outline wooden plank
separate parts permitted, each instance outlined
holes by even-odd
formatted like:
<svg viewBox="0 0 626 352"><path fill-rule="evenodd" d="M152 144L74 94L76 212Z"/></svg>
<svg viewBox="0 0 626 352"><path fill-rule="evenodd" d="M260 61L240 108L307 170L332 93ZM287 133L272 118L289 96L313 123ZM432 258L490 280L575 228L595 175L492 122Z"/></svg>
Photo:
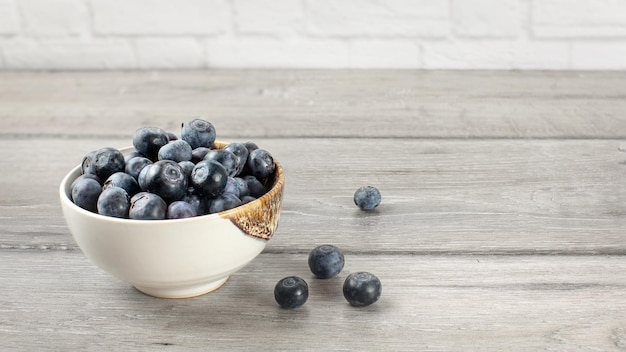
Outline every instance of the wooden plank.
<svg viewBox="0 0 626 352"><path fill-rule="evenodd" d="M321 243L336 244L348 251L379 253L402 252L415 253L626 254L626 244L623 240L626 188L623 182L625 154L619 151L621 140L500 140L294 139L256 139L261 146L271 151L284 166L286 177L286 191L279 229L266 250L273 252L304 252ZM128 139L77 139L65 140L32 138L0 141L1 150L17 150L23 153L6 153L0 162L1 169L12 171L0 174L0 184L3 194L0 200L0 215L4 225L0 230L0 245L5 248L75 248L62 218L57 193L58 184L66 172L78 163L86 151L106 146L122 147L130 144ZM362 212L353 205L352 196L357 187L368 184L378 186L383 195L383 204L374 212Z"/></svg>
<svg viewBox="0 0 626 352"><path fill-rule="evenodd" d="M0 298L0 336L3 350L29 350L48 351L69 350L234 350L383 350L406 351L425 350L444 351L457 350L524 351L549 350L623 350L626 346L626 258L606 256L414 256L410 255L376 256L347 255L345 270L337 277L326 281L313 278L307 267L305 254L263 254L249 266L232 276L226 285L213 293L192 299L177 300L157 299L146 296L91 265L80 252L0 250L0 275L3 279ZM341 287L344 277L354 271L369 271L377 275L383 283L383 295L376 304L365 308L353 308L342 298ZM273 288L278 279L288 275L300 275L310 284L310 298L304 306L296 310L283 310L274 303Z"/></svg>
<svg viewBox="0 0 626 352"><path fill-rule="evenodd" d="M149 72L0 73L0 134L5 135L26 134L68 136L127 136L140 125L157 125L173 130L190 117L203 116L211 120L224 136L269 137L348 137L495 138L624 138L626 129L626 72L588 72L414 71L225 71Z"/></svg>

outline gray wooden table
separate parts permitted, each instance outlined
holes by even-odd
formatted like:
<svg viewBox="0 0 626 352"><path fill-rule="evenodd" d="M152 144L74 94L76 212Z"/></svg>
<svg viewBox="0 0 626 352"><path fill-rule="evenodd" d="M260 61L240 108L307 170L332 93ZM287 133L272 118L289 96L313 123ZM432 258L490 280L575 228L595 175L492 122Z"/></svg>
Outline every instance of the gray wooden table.
<svg viewBox="0 0 626 352"><path fill-rule="evenodd" d="M224 350L386 350L599 351L626 350L626 152L626 73L598 72L230 71L146 72L0 73L0 193L0 347L1 351ZM257 260L236 274L218 291L192 299L172 300L147 297L92 265L75 244L62 218L57 191L60 180L88 151L105 146L127 147L136 128L150 124L177 132L181 122L200 115L213 122L222 141L254 141L271 151L284 166L287 183L281 222L275 236ZM349 306L340 292L344 277L354 271L370 271L381 278L384 293L376 305L360 309ZM314 279L306 264L309 250L324 242L344 249L347 264L340 276L326 281ZM312 294L305 306L295 310L281 310L273 300L274 283L286 275L299 275L309 282ZM351 201L357 187L370 184L380 188L384 202L375 212L360 212Z"/></svg>

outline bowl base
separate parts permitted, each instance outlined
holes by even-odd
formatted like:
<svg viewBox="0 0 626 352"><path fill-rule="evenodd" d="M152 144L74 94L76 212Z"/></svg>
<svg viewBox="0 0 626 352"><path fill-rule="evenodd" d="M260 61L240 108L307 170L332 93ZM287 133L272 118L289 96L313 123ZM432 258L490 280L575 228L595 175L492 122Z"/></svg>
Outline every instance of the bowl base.
<svg viewBox="0 0 626 352"><path fill-rule="evenodd" d="M209 293L219 288L226 283L229 277L208 283L192 286L173 288L158 288L139 286L135 285L134 287L141 292L152 297L163 298L188 298L195 297Z"/></svg>

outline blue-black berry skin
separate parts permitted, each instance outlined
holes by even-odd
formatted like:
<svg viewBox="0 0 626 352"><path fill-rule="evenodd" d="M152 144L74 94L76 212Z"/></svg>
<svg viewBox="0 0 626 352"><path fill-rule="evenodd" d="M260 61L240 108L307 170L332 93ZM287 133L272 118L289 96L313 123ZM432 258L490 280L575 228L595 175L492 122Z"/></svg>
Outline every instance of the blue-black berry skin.
<svg viewBox="0 0 626 352"><path fill-rule="evenodd" d="M191 160L194 164L199 162L203 160L206 155L211 149L207 147L199 147L192 150L192 160Z"/></svg>
<svg viewBox="0 0 626 352"><path fill-rule="evenodd" d="M80 207L95 213L97 210L97 201L102 191L102 187L97 179L92 178L90 174L86 174L79 177L74 181L71 187L71 196L74 203Z"/></svg>
<svg viewBox="0 0 626 352"><path fill-rule="evenodd" d="M275 169L275 164L272 156L267 150L259 148L260 149L253 150L249 155L247 164L249 169L252 174L259 179L264 179L270 176L274 173Z"/></svg>
<svg viewBox="0 0 626 352"><path fill-rule="evenodd" d="M97 202L97 210L99 214L112 217L123 218L128 218L128 214L130 205L130 200L126 191L119 187L112 186L102 191Z"/></svg>
<svg viewBox="0 0 626 352"><path fill-rule="evenodd" d="M246 175L241 179L246 182L248 191L248 195L249 195L253 197L258 198L268 192L268 188L263 185L255 176L250 175Z"/></svg>
<svg viewBox="0 0 626 352"><path fill-rule="evenodd" d="M158 154L158 160L172 160L176 162L186 161L190 161L192 158L192 148L186 141L182 140L175 140L171 141L159 149Z"/></svg>
<svg viewBox="0 0 626 352"><path fill-rule="evenodd" d="M110 176L103 184L103 189L114 186L122 188L127 192L129 196L133 197L132 196L140 191L139 185L135 178L128 174L124 172L116 172Z"/></svg>
<svg viewBox="0 0 626 352"><path fill-rule="evenodd" d="M82 167L84 173L89 173L94 174L102 180L106 180L111 175L116 172L124 171L125 167L125 163L123 154L115 148L105 147L86 155L83 160Z"/></svg>
<svg viewBox="0 0 626 352"><path fill-rule="evenodd" d="M343 268L345 263L344 256L341 250L335 246L329 245L320 245L312 250L309 255L308 264L311 271L317 278L324 279L329 279L339 274Z"/></svg>
<svg viewBox="0 0 626 352"><path fill-rule="evenodd" d="M190 193L188 190L188 193L183 197L182 201L183 201L193 206L194 209L197 215L204 215L207 211L206 202L204 198L197 194L193 193Z"/></svg>
<svg viewBox="0 0 626 352"><path fill-rule="evenodd" d="M195 166L195 165L193 162L189 161L182 161L178 163L181 167L187 178L188 177L190 176L192 171Z"/></svg>
<svg viewBox="0 0 626 352"><path fill-rule="evenodd" d="M236 155L230 151L222 149L220 150L211 150L205 155L204 160L211 160L219 163L223 165L227 171L229 177L233 177L237 175L238 171L238 159Z"/></svg>
<svg viewBox="0 0 626 352"><path fill-rule="evenodd" d="M372 186L366 186L358 188L354 195L354 202L360 209L365 210L371 210L377 207L381 202L382 197L379 191L376 187Z"/></svg>
<svg viewBox="0 0 626 352"><path fill-rule="evenodd" d="M220 163L209 160L204 160L198 163L197 163L192 172L189 179L192 187L201 195L209 197L214 197L223 193L227 181L228 175L226 169Z"/></svg>
<svg viewBox="0 0 626 352"><path fill-rule="evenodd" d="M234 195L228 193L224 193L212 199L209 206L209 213L216 213L234 208L243 204L240 199Z"/></svg>
<svg viewBox="0 0 626 352"><path fill-rule="evenodd" d="M159 149L169 142L169 137L167 132L157 127L150 127L148 126L137 129L133 138L133 144L136 150L143 155L153 161L157 160Z"/></svg>
<svg viewBox="0 0 626 352"><path fill-rule="evenodd" d="M186 195L188 184L188 179L179 164L170 160L160 160L149 166L149 168L145 176L145 180L147 191L157 194L168 203L181 199Z"/></svg>
<svg viewBox="0 0 626 352"><path fill-rule="evenodd" d="M175 201L170 204L167 209L167 219L180 219L194 217L198 215L194 207L190 204L186 202L182 201Z"/></svg>
<svg viewBox="0 0 626 352"><path fill-rule="evenodd" d="M282 307L288 309L297 308L301 306L307 301L309 294L308 285L302 278L295 276L290 276L280 280L276 285L274 291L274 296L277 303Z"/></svg>
<svg viewBox="0 0 626 352"><path fill-rule="evenodd" d="M237 158L237 170L236 175L240 175L247 163L249 153L247 147L242 143L230 143L223 149L233 153Z"/></svg>
<svg viewBox="0 0 626 352"><path fill-rule="evenodd" d="M345 298L352 306L359 307L368 306L378 301L382 292L382 286L380 280L374 275L368 272L358 272L350 274L345 280L343 287L343 293Z"/></svg>
<svg viewBox="0 0 626 352"><path fill-rule="evenodd" d="M216 136L216 131L213 125L208 121L201 119L195 119L187 123L183 123L181 131L181 139L186 141L194 149L201 147L210 148L214 143Z"/></svg>
<svg viewBox="0 0 626 352"><path fill-rule="evenodd" d="M162 198L155 194L147 192L140 192L133 196L130 201L129 217L132 219L141 220L161 220L165 218L167 209L167 204Z"/></svg>
<svg viewBox="0 0 626 352"><path fill-rule="evenodd" d="M137 156L139 157L134 157L127 160L124 172L132 176L137 180L138 180L140 172L142 171L145 166L152 164L151 160L142 156Z"/></svg>

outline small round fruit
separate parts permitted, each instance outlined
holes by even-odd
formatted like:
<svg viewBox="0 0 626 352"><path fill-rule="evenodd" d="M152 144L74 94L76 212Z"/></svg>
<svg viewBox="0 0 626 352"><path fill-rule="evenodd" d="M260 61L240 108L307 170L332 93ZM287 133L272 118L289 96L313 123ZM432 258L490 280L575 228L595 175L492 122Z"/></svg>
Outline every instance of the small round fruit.
<svg viewBox="0 0 626 352"><path fill-rule="evenodd" d="M120 218L128 218L128 214L130 205L130 200L127 192L120 187L112 186L103 190L97 200L97 212L102 215Z"/></svg>
<svg viewBox="0 0 626 352"><path fill-rule="evenodd" d="M344 255L340 249L331 245L320 245L311 251L308 258L308 264L311 271L315 276L321 279L326 279L331 278L340 273L344 266Z"/></svg>
<svg viewBox="0 0 626 352"><path fill-rule="evenodd" d="M166 202L159 196L155 194L147 192L139 192L131 198L130 204L129 215L130 219L143 220L161 220L166 218L167 205Z"/></svg>
<svg viewBox="0 0 626 352"><path fill-rule="evenodd" d="M274 296L276 301L281 307L289 309L300 307L307 301L309 294L308 285L302 278L295 276L290 276L282 279L276 284L274 291Z"/></svg>
<svg viewBox="0 0 626 352"><path fill-rule="evenodd" d="M169 142L169 138L167 132L157 127L146 126L138 129L135 133L133 139L133 144L136 150L143 155L152 160L157 160L158 150Z"/></svg>
<svg viewBox="0 0 626 352"><path fill-rule="evenodd" d="M371 210L375 208L380 204L381 200L381 195L379 191L376 187L372 186L365 186L359 188L354 195L354 202L360 209L365 210Z"/></svg>
<svg viewBox="0 0 626 352"><path fill-rule="evenodd" d="M181 167L177 162L170 160L161 160L154 163L149 166L145 175L145 184L149 192L157 194L168 203L178 200L181 200L185 195L187 191L188 185L187 177Z"/></svg>
<svg viewBox="0 0 626 352"><path fill-rule="evenodd" d="M191 147L193 149L200 147L210 148L213 144L216 137L216 131L214 127L210 122L200 119L195 119L187 123L183 123L181 133L181 139L187 142Z"/></svg>
<svg viewBox="0 0 626 352"><path fill-rule="evenodd" d="M214 197L223 193L226 186L228 176L227 171L220 163L209 160L203 160L194 167L189 178L191 186L200 194L209 197Z"/></svg>
<svg viewBox="0 0 626 352"><path fill-rule="evenodd" d="M359 307L367 306L373 304L380 298L382 291L382 286L380 280L374 275L368 272L357 272L351 274L345 279L343 287L343 294L345 298L352 306Z"/></svg>

